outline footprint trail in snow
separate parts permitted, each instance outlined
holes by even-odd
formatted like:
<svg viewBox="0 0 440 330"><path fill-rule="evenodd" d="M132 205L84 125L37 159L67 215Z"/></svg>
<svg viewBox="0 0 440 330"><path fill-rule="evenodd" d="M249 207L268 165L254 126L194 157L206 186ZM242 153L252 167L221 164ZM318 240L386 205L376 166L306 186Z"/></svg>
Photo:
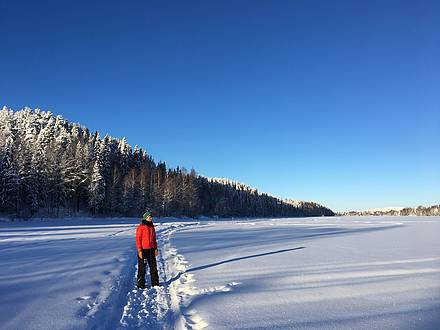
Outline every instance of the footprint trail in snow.
<svg viewBox="0 0 440 330"><path fill-rule="evenodd" d="M137 265L135 275L132 283L133 289L128 291L125 304L118 328L121 329L136 329L140 328L155 329L204 329L208 324L193 310L186 311L186 307L190 304L193 296L202 293L194 285L195 281L192 274L186 273L187 268L189 267L188 263L182 255L178 254L177 249L171 246L170 242L170 238L173 233L178 230L198 225L198 223L172 223L157 225L157 235L160 254L157 258L160 286L142 290L137 289L135 285L136 281ZM146 280L148 284L150 281L149 270L147 266Z"/></svg>

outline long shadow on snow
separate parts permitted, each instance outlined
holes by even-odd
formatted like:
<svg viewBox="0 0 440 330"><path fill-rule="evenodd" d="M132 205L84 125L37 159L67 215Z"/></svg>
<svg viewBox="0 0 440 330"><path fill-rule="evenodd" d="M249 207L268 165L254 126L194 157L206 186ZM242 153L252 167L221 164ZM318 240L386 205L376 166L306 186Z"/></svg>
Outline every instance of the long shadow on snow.
<svg viewBox="0 0 440 330"><path fill-rule="evenodd" d="M0 226L0 234L14 233L29 232L42 232L42 235L45 235L45 232L56 231L65 231L88 230L112 230L121 228L121 229L125 228L126 229L137 226L134 224L120 224L122 225L110 224L97 226L93 225L73 225L56 226L58 225L50 226L31 227L33 226L26 227L14 228L4 226Z"/></svg>
<svg viewBox="0 0 440 330"><path fill-rule="evenodd" d="M61 240L63 236L67 236L76 235L78 239L85 235L97 234L101 234L101 236L114 236L123 232L129 231L134 229L136 227L132 226L128 228L124 227L106 228L93 229L89 228L79 229L58 229L58 231L64 231L62 232L50 233L45 230L39 231L35 231L38 232L34 234L12 235L11 236L10 232L0 232L0 240L7 239L16 238L20 238L27 239L25 238L46 237L59 236ZM72 232L76 230L78 232Z"/></svg>
<svg viewBox="0 0 440 330"><path fill-rule="evenodd" d="M234 258L225 260L218 262L205 265L188 269L186 271L182 272L181 272L174 277L168 280L166 283L167 287L169 285L176 280L178 280L183 274L187 272L191 272L200 270L217 266L219 265L237 261L247 259L270 255L296 250L304 249L306 247L302 246L300 247L285 249L257 254Z"/></svg>
<svg viewBox="0 0 440 330"><path fill-rule="evenodd" d="M250 245L255 245L256 243L265 244L278 243L282 240L297 240L310 239L343 235L348 235L394 229L398 227L402 227L402 225L392 225L388 226L382 226L370 228L361 228L349 229L344 227L328 228L317 228L313 226L293 229L287 228L278 228L268 231L268 228L256 228L249 229L249 234L245 234L241 231L232 234L230 229L210 231L209 233L199 233L191 236L195 247L203 246L204 251L223 249L224 247L233 248L244 247ZM192 254L191 248L183 253ZM231 241L235 234L237 243Z"/></svg>

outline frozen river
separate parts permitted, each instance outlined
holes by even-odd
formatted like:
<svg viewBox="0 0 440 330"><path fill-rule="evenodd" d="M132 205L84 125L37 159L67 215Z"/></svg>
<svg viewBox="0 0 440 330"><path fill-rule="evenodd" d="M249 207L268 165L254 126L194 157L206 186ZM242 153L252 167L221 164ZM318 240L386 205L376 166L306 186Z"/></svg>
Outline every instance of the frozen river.
<svg viewBox="0 0 440 330"><path fill-rule="evenodd" d="M136 270L134 234L137 223L136 219L86 219L0 223L0 309L0 328L5 329L50 329L119 328L260 329L440 329L440 217L331 217L324 218L267 219L212 221L182 221L178 219L161 219L156 222L160 253L158 259L161 287L143 291L135 289L134 275Z"/></svg>

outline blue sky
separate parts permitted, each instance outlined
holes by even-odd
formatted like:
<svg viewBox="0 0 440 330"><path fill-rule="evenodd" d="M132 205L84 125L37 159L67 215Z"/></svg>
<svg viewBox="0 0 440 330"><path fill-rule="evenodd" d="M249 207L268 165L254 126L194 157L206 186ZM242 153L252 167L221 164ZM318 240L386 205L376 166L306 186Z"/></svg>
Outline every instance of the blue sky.
<svg viewBox="0 0 440 330"><path fill-rule="evenodd" d="M319 201L335 210L362 209L390 206L413 206L439 203L440 189L440 1L240 1L10 1L0 0L2 18L0 64L0 103L16 110L26 106L47 110L105 134L121 138L125 136L130 144L143 146L157 161L164 160L171 166L194 167L200 174L237 180L279 197Z"/></svg>

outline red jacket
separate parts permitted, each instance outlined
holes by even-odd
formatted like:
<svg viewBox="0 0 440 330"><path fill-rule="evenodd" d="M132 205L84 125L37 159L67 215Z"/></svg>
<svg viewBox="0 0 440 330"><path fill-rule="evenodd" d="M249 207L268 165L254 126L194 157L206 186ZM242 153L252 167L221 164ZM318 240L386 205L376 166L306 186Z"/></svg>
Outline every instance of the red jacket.
<svg viewBox="0 0 440 330"><path fill-rule="evenodd" d="M150 249L152 248L157 249L157 245L155 228L154 225L150 226L144 225L145 224L141 224L137 227L136 234L136 246L138 250L141 249Z"/></svg>

